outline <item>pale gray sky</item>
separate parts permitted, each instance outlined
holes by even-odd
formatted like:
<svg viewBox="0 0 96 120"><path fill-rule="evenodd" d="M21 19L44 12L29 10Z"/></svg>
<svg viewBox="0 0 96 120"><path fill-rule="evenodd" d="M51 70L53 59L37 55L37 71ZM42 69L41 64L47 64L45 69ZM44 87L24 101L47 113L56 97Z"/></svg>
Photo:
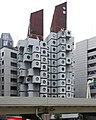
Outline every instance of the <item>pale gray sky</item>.
<svg viewBox="0 0 96 120"><path fill-rule="evenodd" d="M82 40L95 36L96 36L96 13L95 15L96 7L96 0L0 0L0 34L6 32L12 33L11 34L14 41L14 43L15 47L19 39L25 39L27 35L28 27L29 23L30 13L41 9L44 9L44 38L45 36L46 38L50 31L50 27L54 10L55 6L64 2L67 1L68 5L67 20L67 28L72 31L73 38L74 36L75 38L75 43Z"/></svg>

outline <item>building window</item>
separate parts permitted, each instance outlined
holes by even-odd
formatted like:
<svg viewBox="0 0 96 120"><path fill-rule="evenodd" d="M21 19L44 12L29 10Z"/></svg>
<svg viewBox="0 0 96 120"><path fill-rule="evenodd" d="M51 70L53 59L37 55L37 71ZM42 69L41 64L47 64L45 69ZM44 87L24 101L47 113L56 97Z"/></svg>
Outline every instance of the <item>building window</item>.
<svg viewBox="0 0 96 120"><path fill-rule="evenodd" d="M4 69L2 69L2 73L4 73Z"/></svg>
<svg viewBox="0 0 96 120"><path fill-rule="evenodd" d="M17 88L18 87L14 86L9 87L12 89L10 90L17 90Z"/></svg>
<svg viewBox="0 0 96 120"><path fill-rule="evenodd" d="M17 71L13 70L11 70L11 74L17 75Z"/></svg>
<svg viewBox="0 0 96 120"><path fill-rule="evenodd" d="M11 58L17 58L17 54L15 53L11 52Z"/></svg>
<svg viewBox="0 0 96 120"><path fill-rule="evenodd" d="M4 90L4 85L2 85L2 90Z"/></svg>
<svg viewBox="0 0 96 120"><path fill-rule="evenodd" d="M2 62L2 65L4 65L4 59Z"/></svg>
<svg viewBox="0 0 96 120"><path fill-rule="evenodd" d="M2 77L2 83L4 81L4 77Z"/></svg>
<svg viewBox="0 0 96 120"><path fill-rule="evenodd" d="M11 82L17 82L17 79L13 78L11 78Z"/></svg>
<svg viewBox="0 0 96 120"><path fill-rule="evenodd" d="M17 67L17 63L11 62L11 66Z"/></svg>
<svg viewBox="0 0 96 120"><path fill-rule="evenodd" d="M4 56L4 52L2 52L2 56Z"/></svg>
<svg viewBox="0 0 96 120"><path fill-rule="evenodd" d="M1 95L4 96L4 94Z"/></svg>

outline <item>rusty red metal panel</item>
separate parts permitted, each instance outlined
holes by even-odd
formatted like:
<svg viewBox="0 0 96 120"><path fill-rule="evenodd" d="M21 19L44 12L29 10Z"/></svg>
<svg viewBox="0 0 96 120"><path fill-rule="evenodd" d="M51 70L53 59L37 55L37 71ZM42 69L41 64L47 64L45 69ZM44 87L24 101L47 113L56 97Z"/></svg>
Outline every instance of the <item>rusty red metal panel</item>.
<svg viewBox="0 0 96 120"><path fill-rule="evenodd" d="M56 32L56 33L62 29L63 27L64 30L67 29L67 2L63 3L59 5L55 6L55 11L54 12L52 21L50 31L52 32Z"/></svg>
<svg viewBox="0 0 96 120"><path fill-rule="evenodd" d="M28 32L28 37L33 38L37 38L37 37L41 40L43 40L43 9L38 11L37 11L33 13L31 13L30 18L30 20Z"/></svg>

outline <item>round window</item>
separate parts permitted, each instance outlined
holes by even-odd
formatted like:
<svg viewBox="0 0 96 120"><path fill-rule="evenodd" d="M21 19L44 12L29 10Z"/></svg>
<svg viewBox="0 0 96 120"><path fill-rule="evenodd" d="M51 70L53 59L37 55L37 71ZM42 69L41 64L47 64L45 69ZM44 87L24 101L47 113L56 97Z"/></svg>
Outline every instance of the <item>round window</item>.
<svg viewBox="0 0 96 120"><path fill-rule="evenodd" d="M39 47L37 45L36 48L37 52L39 49Z"/></svg>
<svg viewBox="0 0 96 120"><path fill-rule="evenodd" d="M46 84L46 82L47 81L43 80L43 84Z"/></svg>
<svg viewBox="0 0 96 120"><path fill-rule="evenodd" d="M46 67L47 66L43 65L43 69L46 69Z"/></svg>
<svg viewBox="0 0 96 120"><path fill-rule="evenodd" d="M55 84L57 83L53 82L53 86L57 85Z"/></svg>
<svg viewBox="0 0 96 120"><path fill-rule="evenodd" d="M36 62L37 67L39 64L39 62Z"/></svg>
<svg viewBox="0 0 96 120"><path fill-rule="evenodd" d="M43 54L46 54L46 52L47 51L43 50Z"/></svg>
<svg viewBox="0 0 96 120"><path fill-rule="evenodd" d="M40 55L36 54L36 58L39 58L39 56Z"/></svg>
<svg viewBox="0 0 96 120"><path fill-rule="evenodd" d="M39 77L36 77L36 81L39 81Z"/></svg>
<svg viewBox="0 0 96 120"><path fill-rule="evenodd" d="M43 58L44 63L46 60L46 58Z"/></svg>
<svg viewBox="0 0 96 120"><path fill-rule="evenodd" d="M64 74L62 74L62 78L64 78Z"/></svg>
<svg viewBox="0 0 96 120"><path fill-rule="evenodd" d="M43 73L43 76L46 76L46 73Z"/></svg>
<svg viewBox="0 0 96 120"><path fill-rule="evenodd" d="M64 71L64 67L62 67L62 71Z"/></svg>
<svg viewBox="0 0 96 120"><path fill-rule="evenodd" d="M53 75L53 79L54 78L57 76Z"/></svg>
<svg viewBox="0 0 96 120"><path fill-rule="evenodd" d="M44 48L46 45L46 43L43 43Z"/></svg>
<svg viewBox="0 0 96 120"><path fill-rule="evenodd" d="M54 51L57 49L53 48L53 52Z"/></svg>
<svg viewBox="0 0 96 120"><path fill-rule="evenodd" d="M62 60L62 64L64 64L64 60Z"/></svg>
<svg viewBox="0 0 96 120"><path fill-rule="evenodd" d="M62 57L64 57L64 53L62 53Z"/></svg>
<svg viewBox="0 0 96 120"><path fill-rule="evenodd" d="M53 44L55 44L55 41L53 41Z"/></svg>
<svg viewBox="0 0 96 120"><path fill-rule="evenodd" d="M27 59L30 59L30 56L28 54Z"/></svg>
<svg viewBox="0 0 96 120"><path fill-rule="evenodd" d="M62 89L62 92L64 92L64 89Z"/></svg>
<svg viewBox="0 0 96 120"><path fill-rule="evenodd" d="M53 55L53 58L55 58L55 55Z"/></svg>
<svg viewBox="0 0 96 120"><path fill-rule="evenodd" d="M43 88L43 91L46 91L46 88Z"/></svg>

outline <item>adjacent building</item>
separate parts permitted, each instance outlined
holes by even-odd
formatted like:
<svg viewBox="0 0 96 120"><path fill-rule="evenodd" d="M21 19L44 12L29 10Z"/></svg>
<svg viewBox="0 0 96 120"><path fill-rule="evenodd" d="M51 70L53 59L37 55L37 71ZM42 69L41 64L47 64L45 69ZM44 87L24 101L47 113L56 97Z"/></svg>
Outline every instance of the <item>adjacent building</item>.
<svg viewBox="0 0 96 120"><path fill-rule="evenodd" d="M75 97L86 98L87 90L87 81L89 77L91 77L95 76L96 72L96 37L92 37L94 38L87 39L77 43L76 45L76 49L74 54L75 62L75 73L74 71L75 75ZM91 95L92 97L96 97L96 90L95 86L91 86Z"/></svg>
<svg viewBox="0 0 96 120"><path fill-rule="evenodd" d="M5 33L1 35L0 43L2 43L0 47L1 47L0 50L0 96L17 96L17 49L13 47L13 41L10 34L6 33L8 34Z"/></svg>

